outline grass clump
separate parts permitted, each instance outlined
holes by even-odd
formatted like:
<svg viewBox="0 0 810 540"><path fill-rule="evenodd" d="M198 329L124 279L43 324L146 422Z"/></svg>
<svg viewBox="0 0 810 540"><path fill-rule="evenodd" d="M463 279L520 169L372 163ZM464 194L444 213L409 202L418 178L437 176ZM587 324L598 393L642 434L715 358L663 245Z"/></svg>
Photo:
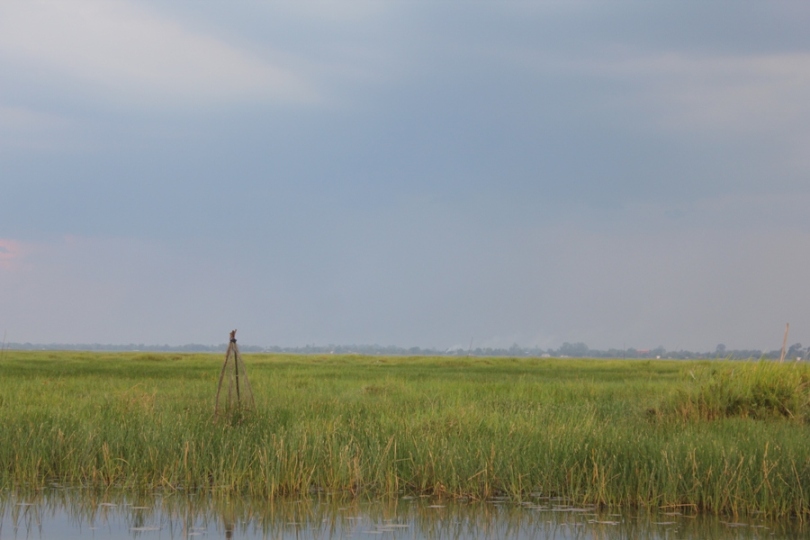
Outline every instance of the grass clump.
<svg viewBox="0 0 810 540"><path fill-rule="evenodd" d="M674 397L662 406L662 412L687 420L713 420L736 417L762 420L777 418L786 418L805 424L810 423L810 371L805 364L784 364L766 361L761 361L754 363L727 363L706 365L699 368L686 370L690 385L678 390Z"/></svg>

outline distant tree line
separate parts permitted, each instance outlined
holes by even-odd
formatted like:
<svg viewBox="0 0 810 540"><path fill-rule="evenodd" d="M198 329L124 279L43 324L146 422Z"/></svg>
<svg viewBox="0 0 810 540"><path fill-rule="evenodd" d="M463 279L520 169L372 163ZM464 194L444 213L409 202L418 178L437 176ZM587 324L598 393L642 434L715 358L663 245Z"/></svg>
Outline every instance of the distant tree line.
<svg viewBox="0 0 810 540"><path fill-rule="evenodd" d="M766 351L754 349L729 349L723 344L719 344L713 352L697 352L684 350L668 351L662 347L651 349L592 349L582 342L573 343L565 342L558 348L522 347L516 344L508 348L477 347L444 349L371 345L308 345L301 347L262 346L240 345L241 352L255 352L305 354L347 354L415 356L474 356L588 358L618 358L637 359L641 358L682 359L760 359L780 359L781 349ZM188 344L179 346L135 344L118 345L108 344L35 344L27 343L6 343L2 348L12 350L56 350L89 351L198 352L226 352L226 343L216 345ZM795 343L786 350L785 359L794 360L810 360L810 347L803 347L801 343Z"/></svg>
<svg viewBox="0 0 810 540"><path fill-rule="evenodd" d="M15 350L55 350L76 351L135 352L139 351L152 352L226 352L227 344L212 345L194 344L187 344L178 346L162 345L130 344L101 344L97 343L87 344L64 344L60 343L42 344L27 343L8 343L4 345L4 349ZM240 343L240 350L251 352L260 352L265 349L261 347L243 347Z"/></svg>

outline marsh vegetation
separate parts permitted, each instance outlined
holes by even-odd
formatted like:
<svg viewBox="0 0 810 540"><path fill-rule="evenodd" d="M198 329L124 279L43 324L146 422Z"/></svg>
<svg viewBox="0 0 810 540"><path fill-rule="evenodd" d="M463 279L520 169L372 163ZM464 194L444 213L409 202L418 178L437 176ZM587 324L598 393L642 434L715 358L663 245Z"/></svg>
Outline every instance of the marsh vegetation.
<svg viewBox="0 0 810 540"><path fill-rule="evenodd" d="M395 498L406 494L483 500L502 495L517 501L539 496L560 497L575 504L717 513L807 517L810 512L810 371L805 365L752 362L631 361L548 359L244 355L257 407L252 413L214 420L214 398L222 358L218 355L7 351L0 367L0 486L32 490L55 484L99 489L122 488L138 494L155 490L204 493L216 498L236 495L274 500L303 496Z"/></svg>

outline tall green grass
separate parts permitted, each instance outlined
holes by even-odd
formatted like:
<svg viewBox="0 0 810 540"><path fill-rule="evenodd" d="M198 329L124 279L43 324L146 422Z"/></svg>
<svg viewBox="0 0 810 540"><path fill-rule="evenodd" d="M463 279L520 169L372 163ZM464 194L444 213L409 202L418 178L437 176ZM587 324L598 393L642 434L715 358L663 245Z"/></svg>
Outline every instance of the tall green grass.
<svg viewBox="0 0 810 540"><path fill-rule="evenodd" d="M663 410L684 419L701 420L713 420L732 417L740 417L766 420L781 417L793 419L803 424L810 424L810 372L802 365L761 361L754 364L724 363L687 371L695 384L688 388L680 389L670 402L663 404Z"/></svg>
<svg viewBox="0 0 810 540"><path fill-rule="evenodd" d="M314 494L384 497L406 493L482 499L502 494L519 499L539 493L582 503L644 507L676 507L716 513L764 512L778 516L810 513L810 434L806 420L806 366L761 363L462 358L412 358L327 356L245 355L257 411L239 418L213 419L213 401L222 358L215 355L46 353L8 352L0 367L0 486L37 488L53 483L149 490L157 488L277 498Z"/></svg>

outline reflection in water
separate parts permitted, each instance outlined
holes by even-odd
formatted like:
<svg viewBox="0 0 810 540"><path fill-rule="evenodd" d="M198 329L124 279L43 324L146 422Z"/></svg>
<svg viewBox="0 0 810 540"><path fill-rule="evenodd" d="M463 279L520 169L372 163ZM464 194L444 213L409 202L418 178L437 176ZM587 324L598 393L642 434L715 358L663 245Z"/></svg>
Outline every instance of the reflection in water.
<svg viewBox="0 0 810 540"><path fill-rule="evenodd" d="M730 520L690 514L687 510L662 511L655 513L619 513L613 510L570 506L559 500L538 497L529 502L516 503L505 500L481 502L450 502L406 497L388 501L347 501L339 499L320 499L293 501L262 501L172 493L149 496L123 492L96 492L91 490L56 488L31 494L0 493L0 539L99 538L165 539L218 538L318 539L322 538L407 540L416 539L513 539L517 540L640 539L782 539L807 537L806 528L795 522L772 522L753 517Z"/></svg>

